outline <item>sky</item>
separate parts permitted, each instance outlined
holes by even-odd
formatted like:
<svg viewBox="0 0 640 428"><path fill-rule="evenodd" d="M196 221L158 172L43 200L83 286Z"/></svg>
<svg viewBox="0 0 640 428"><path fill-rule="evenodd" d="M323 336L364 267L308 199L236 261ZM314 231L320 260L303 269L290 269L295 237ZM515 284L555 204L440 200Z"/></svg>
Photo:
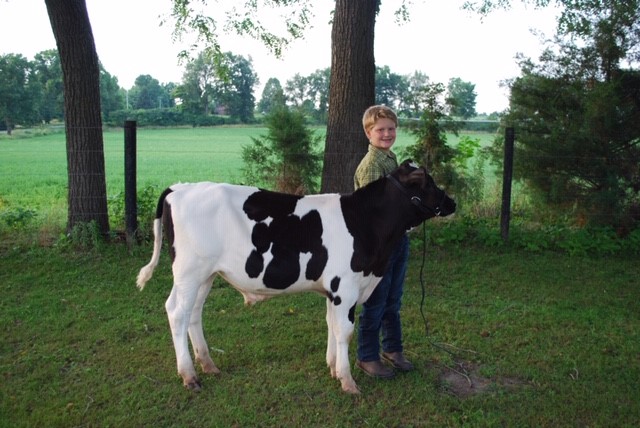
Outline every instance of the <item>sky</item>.
<svg viewBox="0 0 640 428"><path fill-rule="evenodd" d="M394 22L393 8L400 3L396 0L384 0L376 22L374 53L377 67L388 66L393 73L404 75L419 71L427 75L432 82L446 83L452 78L458 77L475 85L477 113L503 111L508 105L508 90L499 83L520 74L515 58L518 52L537 59L542 49L539 37L532 33L532 28L550 37L555 29L557 11L551 9L537 10L523 6L516 0L511 11L497 11L482 19L476 14L461 9L462 0L414 0L410 10L411 22L400 25ZM173 42L171 24L160 26L161 17L170 14L171 0L86 0L98 56L105 69L117 78L120 86L129 90L139 75L148 74L162 83L181 82L185 64L179 64L178 53L187 45ZM314 3L314 16L304 38L293 43L280 59L274 57L257 41L233 35L221 35L222 50L251 59L260 82L255 94L260 99L263 85L272 77L278 78L283 86L297 73L303 76L331 66L331 36L330 15L334 0L319 0ZM56 48L44 0L0 0L0 54L21 54L31 61L37 52ZM224 0L209 0L213 17L220 16Z"/></svg>

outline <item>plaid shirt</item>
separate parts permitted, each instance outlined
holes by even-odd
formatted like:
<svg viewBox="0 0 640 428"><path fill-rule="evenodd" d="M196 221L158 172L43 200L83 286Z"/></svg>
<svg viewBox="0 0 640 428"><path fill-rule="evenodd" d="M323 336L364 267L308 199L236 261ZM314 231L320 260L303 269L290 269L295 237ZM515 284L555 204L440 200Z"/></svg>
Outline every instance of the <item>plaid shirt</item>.
<svg viewBox="0 0 640 428"><path fill-rule="evenodd" d="M383 151L370 144L368 147L368 152L363 158L357 168L354 177L354 183L355 189L362 187L373 181L377 180L390 172L398 166L396 156L392 151L386 152Z"/></svg>

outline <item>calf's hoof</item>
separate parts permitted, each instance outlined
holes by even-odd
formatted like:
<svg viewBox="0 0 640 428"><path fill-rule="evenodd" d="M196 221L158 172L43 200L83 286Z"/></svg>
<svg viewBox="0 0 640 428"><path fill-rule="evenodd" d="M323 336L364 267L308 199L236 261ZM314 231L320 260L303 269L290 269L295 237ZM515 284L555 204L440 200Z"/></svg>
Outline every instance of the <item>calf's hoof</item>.
<svg viewBox="0 0 640 428"><path fill-rule="evenodd" d="M193 379L189 381L184 381L184 385L186 389L192 392L200 392L202 388L202 386L198 379Z"/></svg>
<svg viewBox="0 0 640 428"><path fill-rule="evenodd" d="M341 382L342 390L347 393L357 395L361 393L355 382L353 380L349 381L343 381Z"/></svg>
<svg viewBox="0 0 640 428"><path fill-rule="evenodd" d="M336 379L338 378L337 371L335 367L336 366L330 366L330 373L332 378Z"/></svg>
<svg viewBox="0 0 640 428"><path fill-rule="evenodd" d="M199 361L201 365L202 371L207 374L217 374L221 373L221 372L213 362L210 358L208 361Z"/></svg>

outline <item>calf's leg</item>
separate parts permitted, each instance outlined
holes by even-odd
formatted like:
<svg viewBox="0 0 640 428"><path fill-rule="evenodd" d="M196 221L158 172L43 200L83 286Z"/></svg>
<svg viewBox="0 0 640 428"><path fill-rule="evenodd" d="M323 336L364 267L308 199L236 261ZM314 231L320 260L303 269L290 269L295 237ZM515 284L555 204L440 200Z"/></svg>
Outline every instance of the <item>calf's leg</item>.
<svg viewBox="0 0 640 428"><path fill-rule="evenodd" d="M178 374L182 377L184 386L191 390L199 391L201 386L196 374L188 348L188 341L187 334L192 311L196 298L198 289L197 284L181 283L175 282L170 295L165 304L165 306L171 330L174 347L176 355Z"/></svg>
<svg viewBox="0 0 640 428"><path fill-rule="evenodd" d="M336 341L335 334L333 330L334 321L333 320L334 312L336 312L332 310L332 304L331 300L327 298L326 301L327 310L326 313L326 321L328 329L327 349L326 354L326 361L328 366L330 370L330 373L333 378L337 378L336 365Z"/></svg>
<svg viewBox="0 0 640 428"><path fill-rule="evenodd" d="M328 307L328 311L333 312L327 319L331 319L331 326L328 328L333 331L335 343L335 375L340 380L342 389L348 393L359 394L360 392L352 376L350 367L348 351L349 343L353 334L354 328L354 321L351 313L355 307L355 298L351 302L347 299L343 298L340 304L336 306L335 301ZM328 349L327 354L330 354Z"/></svg>
<svg viewBox="0 0 640 428"><path fill-rule="evenodd" d="M188 331L192 345L196 361L200 364L204 373L209 373L218 374L220 371L211 358L206 340L204 336L202 322L202 316L203 306L212 286L212 278L208 278L207 281L200 285L190 319Z"/></svg>

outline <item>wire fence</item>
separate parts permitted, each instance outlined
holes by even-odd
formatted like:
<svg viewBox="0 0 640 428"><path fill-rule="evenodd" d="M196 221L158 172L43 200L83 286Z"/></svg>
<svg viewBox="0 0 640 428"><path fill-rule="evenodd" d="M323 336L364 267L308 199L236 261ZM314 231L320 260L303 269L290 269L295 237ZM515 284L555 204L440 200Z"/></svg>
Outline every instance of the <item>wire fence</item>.
<svg viewBox="0 0 640 428"><path fill-rule="evenodd" d="M261 127L230 127L209 128L148 128L136 129L136 187L139 191L146 188L153 188L159 194L163 189L176 182L212 181L246 184L243 172L242 148L253 143L253 139L264 137L267 130ZM0 210L30 209L37 211L55 211L59 215L66 212L68 192L67 153L64 133L56 132L24 138L19 138L37 131L14 131L13 138L0 138ZM124 133L121 128L104 132L104 152L107 193L110 203L123 197L125 186L125 172ZM496 198L495 189L502 185L501 166L487 164L481 173L493 190L487 193L487 197ZM602 163L612 161L603 157L562 154L557 157L577 163ZM502 134L472 134L470 138L482 138L482 145L487 146L496 138L503 138ZM410 134L399 133L397 146L401 148L412 143ZM537 162L535 153L528 153L525 162ZM323 138L325 130L317 127L316 133ZM514 154L516 159L524 154L516 148ZM565 194L562 198L569 200L577 195ZM522 192L522 186L515 186L513 192ZM336 175L345 176L347 172L335 171ZM500 203L500 195L495 203Z"/></svg>

